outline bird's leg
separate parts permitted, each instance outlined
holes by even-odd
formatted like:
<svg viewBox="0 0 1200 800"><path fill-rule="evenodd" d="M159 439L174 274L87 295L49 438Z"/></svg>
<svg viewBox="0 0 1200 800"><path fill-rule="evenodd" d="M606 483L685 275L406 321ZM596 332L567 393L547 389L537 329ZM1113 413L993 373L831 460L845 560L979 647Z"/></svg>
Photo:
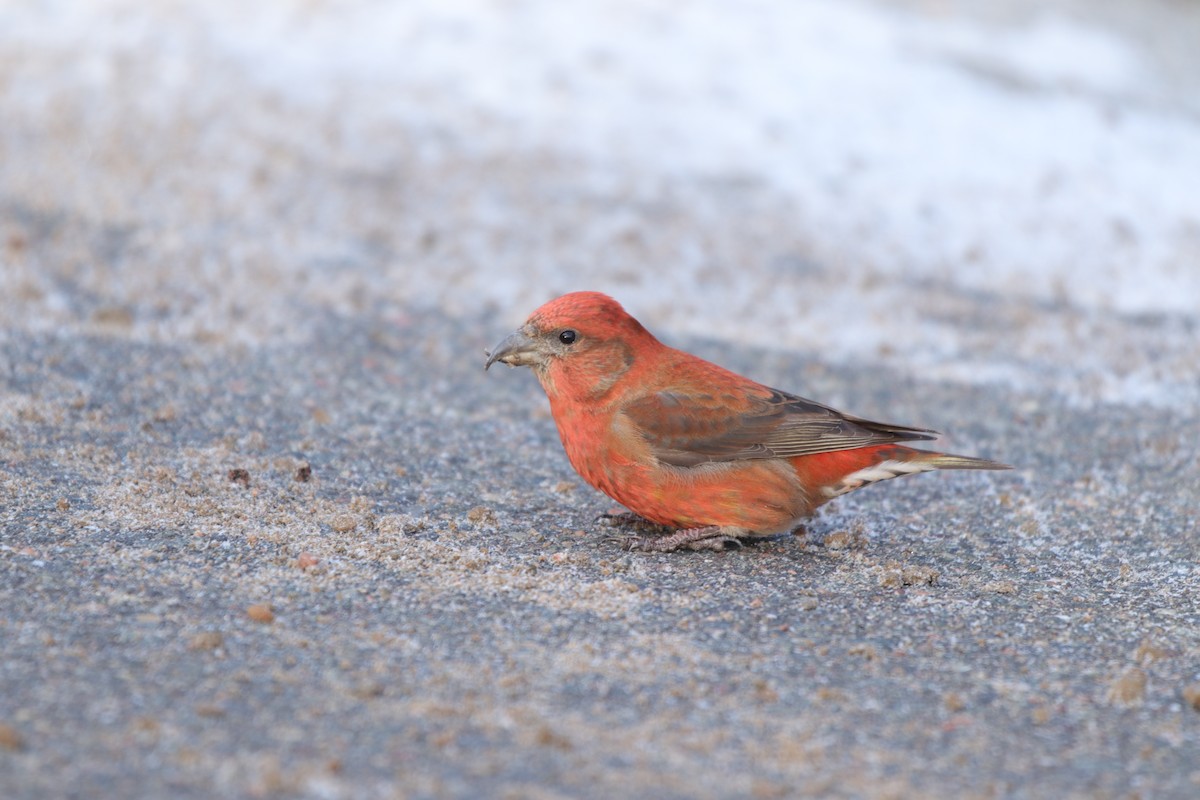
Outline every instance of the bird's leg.
<svg viewBox="0 0 1200 800"><path fill-rule="evenodd" d="M633 512L623 510L619 506L600 514L597 519L615 527L630 526L653 532L664 532L672 529L653 522Z"/></svg>
<svg viewBox="0 0 1200 800"><path fill-rule="evenodd" d="M718 526L708 526L696 528L681 529L669 534L657 536L635 536L625 537L620 541L623 549L631 551L654 552L670 552L682 549L699 550L712 550L741 549L742 543L738 536L749 534L744 529Z"/></svg>

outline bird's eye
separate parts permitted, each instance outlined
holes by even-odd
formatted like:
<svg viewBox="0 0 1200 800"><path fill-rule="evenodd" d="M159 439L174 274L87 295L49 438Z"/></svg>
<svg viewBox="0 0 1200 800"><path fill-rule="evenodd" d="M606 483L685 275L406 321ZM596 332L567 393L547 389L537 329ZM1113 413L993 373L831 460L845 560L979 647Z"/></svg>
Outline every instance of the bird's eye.
<svg viewBox="0 0 1200 800"><path fill-rule="evenodd" d="M577 337L576 331L569 329L565 329L559 333L558 338L563 344L570 345L576 341Z"/></svg>

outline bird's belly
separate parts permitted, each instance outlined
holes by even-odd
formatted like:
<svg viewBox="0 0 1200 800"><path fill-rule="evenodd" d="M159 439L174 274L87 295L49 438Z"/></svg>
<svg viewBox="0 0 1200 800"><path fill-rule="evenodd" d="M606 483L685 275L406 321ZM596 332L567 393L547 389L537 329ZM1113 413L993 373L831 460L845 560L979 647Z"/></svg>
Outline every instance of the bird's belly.
<svg viewBox="0 0 1200 800"><path fill-rule="evenodd" d="M657 464L650 466L633 464L618 468L590 483L639 515L657 523L678 528L715 526L744 529L749 532L768 534L790 531L802 518L811 514L814 506L786 462L759 460L708 464L691 468L678 468Z"/></svg>
<svg viewBox="0 0 1200 800"><path fill-rule="evenodd" d="M641 437L620 417L585 414L552 404L555 419L568 460L586 482L639 515L654 522L676 528L719 526L766 534L789 531L819 503L808 495L791 464L781 458L708 463L692 467L677 467L661 463L653 457Z"/></svg>

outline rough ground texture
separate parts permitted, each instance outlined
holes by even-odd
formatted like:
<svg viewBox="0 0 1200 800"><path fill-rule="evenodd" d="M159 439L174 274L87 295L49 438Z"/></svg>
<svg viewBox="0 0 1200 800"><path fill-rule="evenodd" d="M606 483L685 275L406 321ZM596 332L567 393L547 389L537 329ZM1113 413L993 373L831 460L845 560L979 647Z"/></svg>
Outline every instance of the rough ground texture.
<svg viewBox="0 0 1200 800"><path fill-rule="evenodd" d="M1018 270L1005 279L889 269L806 219L797 191L743 174L659 173L545 143L487 110L447 112L431 94L429 115L376 113L387 89L461 85L443 75L387 76L316 99L283 91L289 77L242 72L222 32L169 25L200 13L174 3L145 18L137 6L101 2L96 21L14 5L0 35L0 686L0 797L726 797L847 796L1193 797L1200 792L1200 425L1194 408L1200 305L1181 302L1200 267L1186 205L1169 237L1125 240L1164 297L1130 310L1092 286L1026 290ZM631 556L604 539L608 502L571 473L532 375L482 367L483 352L545 298L574 287L609 290L665 339L761 380L866 416L947 430L944 447L1014 463L1014 473L928 475L881 484L838 500L803 530L735 552ZM1164 80L1133 86L1133 97L1085 87L1127 114L1161 114L1195 73L1163 67ZM866 309L841 350L789 323L786 306L853 308ZM1192 6L1149 6L1164 29L1189 30ZM880 18L945 24L907 3ZM1011 19L969 23L1021 28L1024 5L1010 3ZM711 324L672 308L731 311ZM1186 108L1170 125L1197 136ZM1101 290L1138 282L1118 272Z"/></svg>

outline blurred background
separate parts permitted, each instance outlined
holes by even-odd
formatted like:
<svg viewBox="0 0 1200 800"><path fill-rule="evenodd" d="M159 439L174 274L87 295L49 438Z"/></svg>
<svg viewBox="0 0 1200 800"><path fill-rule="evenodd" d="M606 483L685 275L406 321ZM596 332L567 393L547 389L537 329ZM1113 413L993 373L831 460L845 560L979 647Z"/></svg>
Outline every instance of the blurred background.
<svg viewBox="0 0 1200 800"><path fill-rule="evenodd" d="M832 362L877 363L950 381L1055 391L1082 405L1110 402L1193 408L1200 399L1200 335L1200 4L1186 0L1108 1L685 2L658 0L557 3L547 0L180 2L9 2L0 7L0 310L17 328L95 331L144 339L249 342L306 336L302 310L326 306L348 315L427 305L458 315L494 314L513 324L554 294L585 288L607 291L663 336L696 334L807 353Z"/></svg>
<svg viewBox="0 0 1200 800"><path fill-rule="evenodd" d="M1196 796L1200 781L1200 525L1200 46L1198 0L740 0L374 0L4 0L0 11L0 797L279 797L794 797ZM610 504L571 473L533 375L482 370L484 351L550 297L578 288L608 291L661 337L771 384L865 416L947 430L941 448L1005 460L1014 472L924 476L841 498L800 533L732 553L627 556L595 520Z"/></svg>

